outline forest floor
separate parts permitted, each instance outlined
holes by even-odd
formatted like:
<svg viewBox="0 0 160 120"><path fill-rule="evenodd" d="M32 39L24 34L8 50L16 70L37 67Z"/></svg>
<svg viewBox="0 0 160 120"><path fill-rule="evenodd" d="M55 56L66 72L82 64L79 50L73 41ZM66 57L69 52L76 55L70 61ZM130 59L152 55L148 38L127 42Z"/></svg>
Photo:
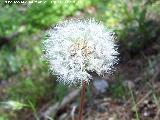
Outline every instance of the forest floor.
<svg viewBox="0 0 160 120"><path fill-rule="evenodd" d="M131 57L130 56L126 57L128 55L123 55L120 59L120 63L116 67L116 71L111 75L105 77L106 81L108 82L109 86L104 93L99 93L92 89L92 83L87 92L89 89L89 95L87 95L85 100L84 115L84 120L160 120L160 62L160 37L158 39L136 55ZM54 115L55 120L74 120L78 117L79 96L80 91L77 96L76 96L63 106L63 109L57 110L55 116ZM56 103L53 105L52 101L44 101L43 100L39 101L39 106L36 113L33 113L33 111L25 109L17 112L18 116L18 120L22 119L25 120L35 120L35 115L39 116L43 116L42 114L46 112L51 107L49 106L55 106ZM8 82L0 85L1 96L3 96L5 92L4 92L6 88L13 84L13 83ZM71 93L76 89L72 90L67 94ZM40 117L40 120L45 119L42 117Z"/></svg>
<svg viewBox="0 0 160 120"><path fill-rule="evenodd" d="M132 58L126 57L122 59L117 67L116 71L113 75L104 77L108 80L109 86L104 93L95 93L95 90L89 89L92 95L86 97L85 103L84 114L84 120L160 120L160 83L160 40L159 39L133 57ZM79 97L78 97L68 104L61 110L56 114L56 120L73 120L77 117L78 113L78 105L77 100L78 102Z"/></svg>
<svg viewBox="0 0 160 120"><path fill-rule="evenodd" d="M154 43L153 43L142 51L140 51L138 55L137 55L132 58L125 58L121 61L117 67L117 71L111 76L105 78L108 80L109 84L111 87L108 88L105 93L101 94L96 94L92 92L91 91L92 94L89 100L86 99L86 103L84 113L84 119L87 120L143 120L160 120L160 97L159 99L160 93L160 42L160 38ZM62 114L62 112L60 118L62 120L65 115L70 116L71 114L69 113L73 110L73 106L71 110L71 108L66 112ZM119 76L118 78L113 76ZM118 95L117 92L121 92ZM68 120L71 119L69 116Z"/></svg>
<svg viewBox="0 0 160 120"><path fill-rule="evenodd" d="M85 101L84 112L83 114L84 120L160 120L160 60L160 36L158 39L149 45L144 49L140 51L134 56L128 56L127 52L121 55L119 64L116 66L116 70L112 75L106 76L104 79L108 82L108 86L109 85L104 93L101 93L94 88L93 84L89 85L87 89L87 93ZM55 112L53 116L55 119L54 120L76 120L78 115L79 101L80 91L76 91L78 89L68 89L68 95L72 94L73 96L66 102L64 102L64 105L59 106L59 103L66 101L65 97L60 101L53 102L54 94L49 94L49 96L44 96L39 99L38 104L36 110L29 110L25 108L19 111L14 112L4 111L0 109L0 112L5 113L9 113L14 119L12 120L52 120L52 119L48 118L48 119L44 118L44 113L48 112ZM9 81L4 81L0 83L0 99L5 98L6 90L11 86L13 86L16 81L8 80ZM61 110L58 108L62 106ZM71 93L76 92L74 95ZM25 74L30 74L29 72Z"/></svg>

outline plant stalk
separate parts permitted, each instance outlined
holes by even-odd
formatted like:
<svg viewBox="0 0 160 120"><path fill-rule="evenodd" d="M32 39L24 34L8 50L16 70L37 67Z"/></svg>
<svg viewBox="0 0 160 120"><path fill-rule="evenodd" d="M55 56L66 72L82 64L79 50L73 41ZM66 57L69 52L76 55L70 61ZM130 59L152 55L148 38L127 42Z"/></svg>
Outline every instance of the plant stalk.
<svg viewBox="0 0 160 120"><path fill-rule="evenodd" d="M82 85L81 95L80 102L79 112L79 116L78 120L83 120L83 114L84 102L86 89L86 82L87 81L83 80Z"/></svg>

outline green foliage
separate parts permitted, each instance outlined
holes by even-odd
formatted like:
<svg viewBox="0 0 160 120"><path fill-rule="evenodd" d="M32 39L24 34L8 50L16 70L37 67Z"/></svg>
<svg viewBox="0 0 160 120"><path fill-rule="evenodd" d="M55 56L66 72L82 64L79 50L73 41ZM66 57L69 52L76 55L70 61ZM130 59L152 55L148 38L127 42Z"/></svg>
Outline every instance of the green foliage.
<svg viewBox="0 0 160 120"><path fill-rule="evenodd" d="M110 90L114 98L117 98L124 99L126 94L126 89L122 83L120 82L115 83L117 84L111 85Z"/></svg>
<svg viewBox="0 0 160 120"><path fill-rule="evenodd" d="M0 107L1 106L6 109L16 110L20 110L25 107L27 106L27 105L17 101L9 100L10 101L2 102L0 103Z"/></svg>
<svg viewBox="0 0 160 120"><path fill-rule="evenodd" d="M134 97L134 95L132 89L133 88L129 88L132 100L132 101L134 108L136 119L136 120L140 120L140 116L138 110L136 103L136 101Z"/></svg>
<svg viewBox="0 0 160 120"><path fill-rule="evenodd" d="M160 7L160 2L157 1L153 3L151 4L153 5L149 6L148 10L149 8L149 12L150 11L156 14L160 15L160 10L159 5Z"/></svg>
<svg viewBox="0 0 160 120"><path fill-rule="evenodd" d="M33 112L34 116L36 120L40 120L40 119L37 112L35 105L30 101L28 99L28 105L29 103L28 107L29 106Z"/></svg>
<svg viewBox="0 0 160 120"><path fill-rule="evenodd" d="M152 40L153 40L158 33L157 34L158 29L153 23L153 22L147 19L147 14L151 11L149 11L152 6L152 4L155 2L144 3L144 1L131 1L112 0L108 0L110 1L105 1L98 6L99 10L99 11L97 16L105 22L107 26L108 26L114 30L118 35L118 39L123 47L123 48L128 50L132 53L133 52L134 53L143 48Z"/></svg>
<svg viewBox="0 0 160 120"><path fill-rule="evenodd" d="M56 86L54 94L56 95L54 97L56 101L61 101L63 99L67 92L68 91L66 86L62 84L60 84Z"/></svg>
<svg viewBox="0 0 160 120"><path fill-rule="evenodd" d="M2 7L1 5L0 8L0 14L1 12L0 16L1 20L0 18L0 37L6 36L9 35L14 32L17 31L18 27L21 25L22 25L23 22L25 18L24 17L18 10L16 5L8 6L9 5Z"/></svg>
<svg viewBox="0 0 160 120"><path fill-rule="evenodd" d="M0 115L0 120L8 120L6 116L4 116Z"/></svg>
<svg viewBox="0 0 160 120"><path fill-rule="evenodd" d="M53 85L48 83L44 81L33 80L29 79L24 79L26 80L21 80L21 82L19 82L9 89L8 89L7 93L10 99L18 100L22 100L21 99L26 102L27 101L29 100L30 101L35 105L37 105L37 100L41 99L43 96L47 96L46 93L47 91L51 91ZM50 94L52 93L48 93L48 95Z"/></svg>
<svg viewBox="0 0 160 120"><path fill-rule="evenodd" d="M1 4L0 7L0 16L0 37L7 36L19 30L19 29L23 24L25 27L25 32L32 32L32 33L40 29L43 29L48 27L54 24L60 20L64 19L65 17L74 15L75 11L78 10L79 10L91 4L91 2L89 1L82 0L79 2L74 2L74 0L70 0L72 1L69 3L67 3L63 2L59 3L59 0L53 0L58 3L51 3L52 0L44 0L47 2L39 4L35 2L34 3L29 5L30 6L26 6L19 4L19 6L18 6L15 4L2 6Z"/></svg>
<svg viewBox="0 0 160 120"><path fill-rule="evenodd" d="M27 23L28 23L32 26L40 28L48 27L49 26L61 19L64 19L64 17L73 15L76 10L81 9L90 4L91 3L84 0L81 0L81 2L75 2L74 4L73 0L70 1L73 1L69 3L63 2L59 2L59 0L55 0L56 3L51 3L51 0L47 0L47 2L43 4L39 4L37 5L36 3L31 5L30 8L28 8L26 17L31 19L27 19ZM43 13L42 11L43 9Z"/></svg>
<svg viewBox="0 0 160 120"><path fill-rule="evenodd" d="M91 93L92 90L90 85L87 85L86 90L86 97L88 101L92 101L93 97L92 99L92 91Z"/></svg>
<svg viewBox="0 0 160 120"><path fill-rule="evenodd" d="M119 99L126 99L126 98L128 95L128 87L127 89L125 85L124 84L124 80L123 82L124 78L124 77L120 75L117 75L116 78L117 82L116 80L116 83L111 85L109 89L109 90L114 98Z"/></svg>
<svg viewBox="0 0 160 120"><path fill-rule="evenodd" d="M1 49L0 54L1 52L0 63L0 78L3 80L12 75L27 71L35 69L34 67L40 67L41 65L41 69L43 68L44 64L40 59L41 55L41 50L39 46L39 42L38 44L37 41L32 41L32 43L28 42L24 40L17 40L17 42L16 46L12 45L12 47L4 46ZM32 48L29 47L32 46L34 45L34 47ZM28 39L30 39L29 36ZM39 68L38 70L40 70Z"/></svg>
<svg viewBox="0 0 160 120"><path fill-rule="evenodd" d="M2 116L0 116L0 120L8 120Z"/></svg>
<svg viewBox="0 0 160 120"><path fill-rule="evenodd" d="M128 50L132 52L135 52L144 47L157 35L158 27L156 27L157 24L153 25L153 22L146 19L147 14L151 12L159 15L159 3L154 1L144 4L140 1L135 1L131 0L127 2L120 0L79 0L82 2L76 3L72 2L67 4L63 2L56 4L50 4L51 0L47 0L47 2L43 4L38 4L36 3L28 6L19 4L0 5L0 44L2 40L1 37L9 36L18 31L19 35L15 38L11 38L9 44L0 45L0 82L5 80L6 82L11 81L11 85L5 89L6 93L5 98L8 98L12 100L23 101L28 104L28 100L36 117L36 110L37 106L42 99L53 99L53 101L61 101L67 92L67 88L63 85L55 85L50 79L48 68L46 64L40 59L42 54L41 49L40 41L42 37L43 31L40 33L41 30L44 30L58 22L69 17L74 15L77 10L84 12L86 7L91 6L96 7L96 18L103 21L108 27L113 29L118 35L119 42L123 48ZM128 89L126 89L122 82L123 78L118 78L116 84L110 86L110 90L115 98L124 98L128 95L127 93ZM6 116L0 116L0 120L8 120ZM87 95L89 99L90 97L89 89ZM53 96L54 94L54 98L48 98Z"/></svg>
<svg viewBox="0 0 160 120"><path fill-rule="evenodd" d="M40 30L48 27L53 24L54 24L65 17L70 16L74 14L76 10L81 9L90 4L90 1L81 0L81 3L73 3L63 4L65 3L50 4L49 0L44 4L32 4L31 6L19 5L15 4L9 5L5 5L1 6L0 11L1 12L0 17L3 19L0 19L0 38L2 37L9 36L16 32L22 30L18 30L23 26L24 31L20 33L18 37L12 39L9 45L0 46L0 55L1 53L0 62L0 80L6 80L11 79L14 85L6 90L6 96L11 99L16 100L20 100L25 101L30 100L36 106L38 99L46 95L51 95L52 91L54 85L48 83L49 72L46 64L40 59L42 54L41 49L39 38L44 36L37 36L36 41L31 35L36 32ZM56 96L56 100L60 100L65 96L67 89L63 86L57 86L55 92L59 96Z"/></svg>
<svg viewBox="0 0 160 120"><path fill-rule="evenodd" d="M55 95L54 101L62 100L65 95L67 91L67 87L60 85L55 86L53 82L49 80L49 73L47 65L41 59L42 52L41 47L40 41L43 36L38 34L33 36L33 32L35 35L40 29L44 29L57 22L61 19L63 19L68 16L70 16L74 14L76 10L81 9L90 4L91 3L87 1L83 0L79 5L75 3L69 4L68 5L62 4L57 4L53 5L48 3L39 5L33 4L30 6L18 5L14 4L10 5L6 5L0 8L0 38L3 37L9 36L20 30L19 36L15 38L11 38L10 44L5 44L0 47L0 55L1 53L0 62L0 82L5 80L6 81L10 80L12 85L6 88L5 93L6 97L12 100L18 101L22 101L27 104L29 100L30 101L35 118L37 118L35 109L36 110L38 105L41 100L48 100L54 93ZM4 118L6 117L1 117L1 119L8 120Z"/></svg>

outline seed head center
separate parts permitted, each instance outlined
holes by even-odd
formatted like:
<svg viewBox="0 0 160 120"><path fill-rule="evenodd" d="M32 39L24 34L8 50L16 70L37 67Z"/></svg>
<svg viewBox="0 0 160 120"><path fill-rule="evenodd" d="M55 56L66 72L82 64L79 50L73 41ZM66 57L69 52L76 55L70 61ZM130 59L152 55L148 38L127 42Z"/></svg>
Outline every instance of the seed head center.
<svg viewBox="0 0 160 120"><path fill-rule="evenodd" d="M89 56L93 51L92 47L88 45L87 41L83 40L81 41L75 42L75 43L71 45L69 49L70 49L71 56L72 56L76 57L77 55L77 57L81 55L84 59L89 57Z"/></svg>

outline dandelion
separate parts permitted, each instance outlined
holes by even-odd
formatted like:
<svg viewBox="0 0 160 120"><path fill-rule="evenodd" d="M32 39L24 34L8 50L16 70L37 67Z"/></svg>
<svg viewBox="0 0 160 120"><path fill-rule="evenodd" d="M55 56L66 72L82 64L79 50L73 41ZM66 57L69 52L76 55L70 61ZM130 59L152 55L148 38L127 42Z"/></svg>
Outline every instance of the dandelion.
<svg viewBox="0 0 160 120"><path fill-rule="evenodd" d="M50 69L53 73L54 74L58 76L58 80L66 85L82 86L82 81L85 80L88 84L92 77L89 73L90 72L95 72L99 75L102 76L106 74L104 73L110 73L113 66L117 61L117 57L118 51L117 53L116 45L114 40L115 38L113 32L107 30L105 26L101 23L97 22L93 19L89 19L85 20L67 20L62 23L58 24L52 29L51 29L47 32L48 38L43 42L45 54L44 56L49 63Z"/></svg>
<svg viewBox="0 0 160 120"><path fill-rule="evenodd" d="M85 84L89 84L89 83L92 79L92 74L91 76L90 72L96 72L99 76L103 76L107 73L110 73L115 63L117 63L117 56L118 54L115 42L115 37L113 32L108 29L100 22L98 22L94 19L85 19L81 20L74 19L70 20L67 20L63 22L58 24L47 32L47 37L45 41L43 41L44 53L44 57L48 62L52 73L57 76L59 82L61 82L66 85L73 86L82 86L85 90ZM82 100L83 102L83 97Z"/></svg>

